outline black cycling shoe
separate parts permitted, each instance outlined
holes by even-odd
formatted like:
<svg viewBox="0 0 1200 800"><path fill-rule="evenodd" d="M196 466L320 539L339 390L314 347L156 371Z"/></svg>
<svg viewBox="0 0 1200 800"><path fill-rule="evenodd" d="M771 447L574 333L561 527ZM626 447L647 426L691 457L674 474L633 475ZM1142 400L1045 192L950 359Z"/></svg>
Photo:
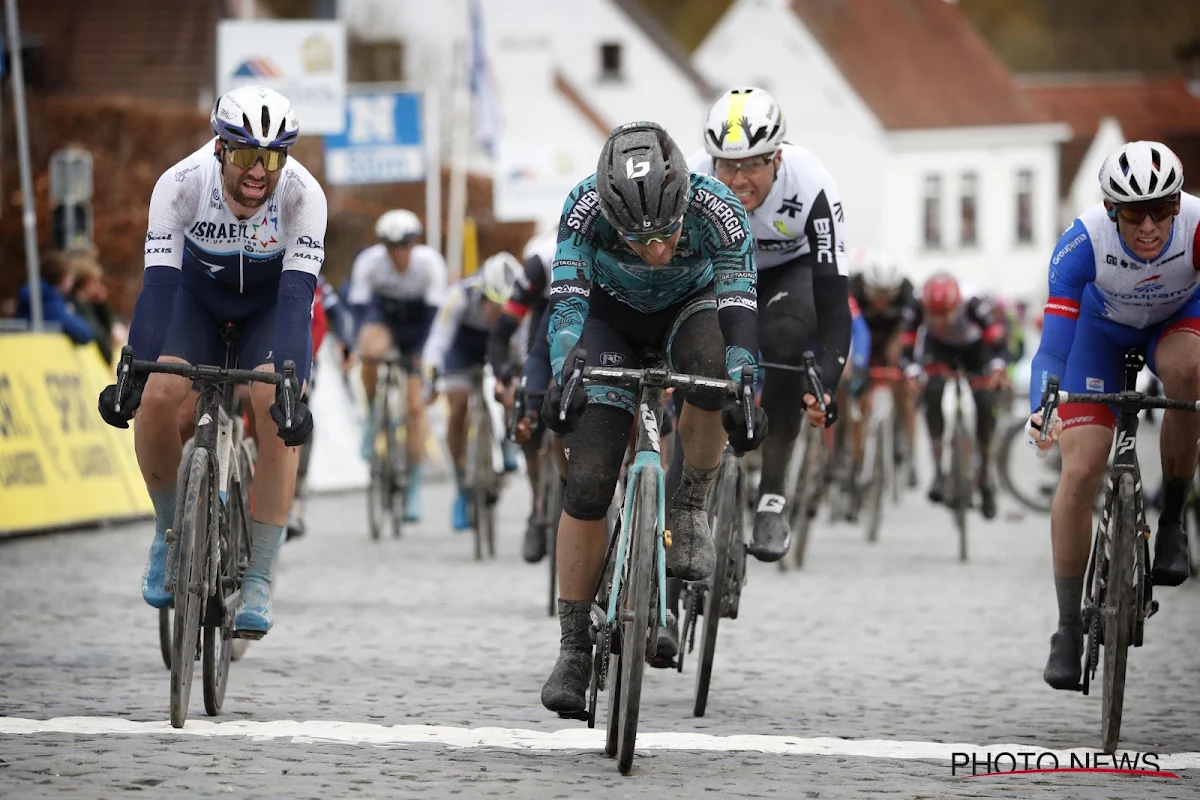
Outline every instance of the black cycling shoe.
<svg viewBox="0 0 1200 800"><path fill-rule="evenodd" d="M752 539L748 547L748 552L760 561L768 563L778 561L788 552L791 542L791 534L786 504L781 496L768 494L764 496L755 515Z"/></svg>
<svg viewBox="0 0 1200 800"><path fill-rule="evenodd" d="M997 513L997 509L995 493L995 488L989 484L980 485L981 509L983 517L988 520L994 519Z"/></svg>
<svg viewBox="0 0 1200 800"><path fill-rule="evenodd" d="M562 649L559 654L551 674L544 685L541 694L541 700L545 708L558 714L561 718L587 720L587 694L590 683L593 664L593 657L590 650Z"/></svg>
<svg viewBox="0 0 1200 800"><path fill-rule="evenodd" d="M525 534L522 558L528 563L539 563L545 556L547 551L546 532L541 524L531 518L528 522Z"/></svg>
<svg viewBox="0 0 1200 800"><path fill-rule="evenodd" d="M1189 559L1187 534L1181 521L1168 522L1160 519L1154 550L1155 551L1151 578L1155 586L1179 586L1189 577Z"/></svg>
<svg viewBox="0 0 1200 800"><path fill-rule="evenodd" d="M667 611L667 626L658 628L657 641L657 647L655 655L647 660L650 666L657 668L670 668L675 666L675 659L679 651L679 630L677 617L673 612Z"/></svg>
<svg viewBox="0 0 1200 800"><path fill-rule="evenodd" d="M927 496L930 502L935 503L942 503L945 499L946 490L945 483L946 483L944 475L937 473L928 491Z"/></svg>
<svg viewBox="0 0 1200 800"><path fill-rule="evenodd" d="M1082 662L1084 639L1082 622L1077 624L1061 625L1052 636L1050 654L1043 675L1047 684L1056 689L1074 691L1079 690L1082 676Z"/></svg>

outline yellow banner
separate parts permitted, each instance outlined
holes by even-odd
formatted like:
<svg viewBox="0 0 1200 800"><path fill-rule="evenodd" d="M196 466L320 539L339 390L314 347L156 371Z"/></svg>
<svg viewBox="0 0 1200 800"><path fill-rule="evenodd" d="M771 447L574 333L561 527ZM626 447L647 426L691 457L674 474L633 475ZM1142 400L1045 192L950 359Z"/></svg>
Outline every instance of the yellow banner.
<svg viewBox="0 0 1200 800"><path fill-rule="evenodd" d="M103 362L96 346L76 347L61 333L0 335L0 533L43 529L113 519L146 516L153 512L136 463L132 430L113 429L102 421L96 408L98 394L112 379L112 372Z"/></svg>

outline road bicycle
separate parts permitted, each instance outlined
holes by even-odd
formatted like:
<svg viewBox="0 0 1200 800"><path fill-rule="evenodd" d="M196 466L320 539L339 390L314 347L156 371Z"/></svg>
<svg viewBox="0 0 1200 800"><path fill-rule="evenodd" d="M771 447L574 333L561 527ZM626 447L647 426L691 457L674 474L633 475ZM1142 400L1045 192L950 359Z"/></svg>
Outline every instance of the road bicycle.
<svg viewBox="0 0 1200 800"><path fill-rule="evenodd" d="M378 363L376 391L369 412L374 439L371 446L370 479L367 494L369 527L372 540L379 540L383 529L390 527L394 539L402 535L404 516L404 501L409 480L407 446L407 372L399 353L393 350L379 359L363 358L364 363ZM405 431L405 440L400 440L399 431Z"/></svg>
<svg viewBox="0 0 1200 800"><path fill-rule="evenodd" d="M219 714L225 696L234 638L261 639L261 632L235 631L232 624L240 601L240 583L249 557L249 523L242 476L240 415L236 412L235 384L257 382L280 386L280 402L286 419L292 418L299 395L294 362L285 361L282 374L202 365L133 360L132 346L124 346L117 371L117 398L127 398L134 379L156 373L185 376L201 389L195 413L195 440L178 489L179 502L172 529L167 532L168 555L165 588L173 593L172 639L170 653L170 713L172 727L182 728L187 716L195 662L202 659L202 676L206 711L211 715ZM227 350L226 363L233 363L235 328L226 325L222 331Z"/></svg>
<svg viewBox="0 0 1200 800"><path fill-rule="evenodd" d="M1082 615L1086 636L1080 692L1087 695L1100 663L1100 648L1105 652L1102 682L1101 746L1105 753L1114 753L1119 740L1125 688L1128 648L1143 646L1145 621L1159 610L1150 575L1149 527L1145 516L1145 501L1136 449L1139 412L1147 408L1200 412L1200 402L1151 397L1136 391L1137 377L1146 359L1139 349L1129 348L1125 352L1125 390L1118 393L1080 393L1059 391L1059 377L1050 376L1042 403L1044 419L1053 419L1057 407L1065 402L1107 405L1118 410L1114 455L1109 472L1107 496L1093 542L1085 579Z"/></svg>
<svg viewBox="0 0 1200 800"><path fill-rule="evenodd" d="M617 758L619 770L626 775L632 767L640 708L642 680L647 658L656 656L658 628L666 625L666 548L671 546L670 531L666 529L665 473L662 466L660 436L664 390L669 388L742 402L747 421L747 438L753 438L754 368L745 366L739 382L675 373L660 367L629 369L586 366L586 352L577 348L563 391L559 420L564 420L574 392L582 392L590 382L630 387L637 393L635 455L633 466L627 470L624 507L606 553L605 568L591 613L595 636L594 666L586 714L589 727L594 727L598 692L608 687L608 720L605 753Z"/></svg>

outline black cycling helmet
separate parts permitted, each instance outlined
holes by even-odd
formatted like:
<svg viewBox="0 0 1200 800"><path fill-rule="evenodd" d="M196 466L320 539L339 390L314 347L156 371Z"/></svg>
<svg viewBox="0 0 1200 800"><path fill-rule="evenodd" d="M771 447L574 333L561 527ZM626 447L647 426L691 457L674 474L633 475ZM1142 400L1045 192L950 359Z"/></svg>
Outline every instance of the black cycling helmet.
<svg viewBox="0 0 1200 800"><path fill-rule="evenodd" d="M651 122L632 122L615 128L603 147L597 167L596 185L601 211L610 224L622 234L645 234L667 229L683 216L689 196L689 172L686 160L676 144L661 126Z"/></svg>

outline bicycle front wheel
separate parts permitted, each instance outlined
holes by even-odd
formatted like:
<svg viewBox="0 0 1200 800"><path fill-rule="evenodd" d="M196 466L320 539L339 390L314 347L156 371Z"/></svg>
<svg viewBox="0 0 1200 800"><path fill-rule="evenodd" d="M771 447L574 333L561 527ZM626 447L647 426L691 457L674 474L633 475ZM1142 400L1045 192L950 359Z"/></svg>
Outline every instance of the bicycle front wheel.
<svg viewBox="0 0 1200 800"><path fill-rule="evenodd" d="M210 600L207 617L204 623L202 650L202 684L206 711L211 717L219 714L224 700L235 643L231 622L232 600L240 585L240 577L244 559L248 558L248 508L243 505L242 477L231 482L221 528L217 592Z"/></svg>
<svg viewBox="0 0 1200 800"><path fill-rule="evenodd" d="M1111 557L1109 563L1101 623L1103 627L1104 668L1102 691L1102 750L1113 754L1118 743L1122 718L1128 648L1131 643L1133 623L1136 612L1134 605L1134 581L1141 578L1135 574L1134 547L1140 545L1137 527L1136 494L1133 475L1126 473L1121 475L1113 503L1110 531Z"/></svg>
<svg viewBox="0 0 1200 800"><path fill-rule="evenodd" d="M883 502L885 491L887 466L886 462L885 441L886 432L884 426L891 423L886 421L876 426L873 445L872 474L864 504L867 511L866 524L866 537L869 544L877 541L881 522Z"/></svg>
<svg viewBox="0 0 1200 800"><path fill-rule="evenodd" d="M967 536L967 510L971 504L972 491L970 473L970 456L971 440L960 417L955 426L952 444L951 460L952 508L953 516L958 535L959 553L960 562L968 561Z"/></svg>
<svg viewBox="0 0 1200 800"><path fill-rule="evenodd" d="M393 464L392 460L391 423L387 408L387 385L380 385L371 409L372 429L375 435L371 445L370 480L367 493L369 529L371 540L378 541L390 515L394 513L392 488L394 484ZM380 436L385 437L385 441L380 442Z"/></svg>
<svg viewBox="0 0 1200 800"><path fill-rule="evenodd" d="M659 534L657 483L655 473L645 471L638 474L630 534L629 562L621 618L620 690L619 694L618 767L623 775L632 769L639 716L643 673L649 636L657 634L657 620L650 624L649 613L653 600L656 541Z"/></svg>
<svg viewBox="0 0 1200 800"><path fill-rule="evenodd" d="M558 525L561 517L563 500L563 488L557 461L554 453L549 449L543 449L540 464L540 474L543 527L543 534L546 538L546 556L548 563L549 580L548 613L550 617L557 616L557 571L556 558Z"/></svg>
<svg viewBox="0 0 1200 800"><path fill-rule="evenodd" d="M482 560L485 549L488 558L495 558L494 531L494 499L498 490L493 458L494 432L489 411L481 394L475 410L478 416L475 432L475 473L473 478L471 495L476 547L476 560Z"/></svg>
<svg viewBox="0 0 1200 800"><path fill-rule="evenodd" d="M821 429L805 424L797 443L798 447L802 442L804 449L803 458L792 493L792 505L791 522L794 540L792 546L795 567L799 569L803 567L810 530L824 487L824 446ZM785 569L784 559L780 559L781 569Z"/></svg>
<svg viewBox="0 0 1200 800"><path fill-rule="evenodd" d="M703 624L697 667L693 714L697 717L704 717L709 691L719 623L722 613L723 599L730 586L735 557L733 548L742 546L742 513L740 490L740 471L733 455L726 452L716 481L715 506L710 525L716 545L716 564L711 580L711 589L704 593ZM683 647L682 640L679 647L682 653Z"/></svg>
<svg viewBox="0 0 1200 800"><path fill-rule="evenodd" d="M209 451L201 446L193 451L189 472L184 510L176 544L178 568L174 591L175 606L170 691L170 710L172 727L182 728L187 716L200 628L201 607L205 599L202 595L208 570L209 524L212 478Z"/></svg>

